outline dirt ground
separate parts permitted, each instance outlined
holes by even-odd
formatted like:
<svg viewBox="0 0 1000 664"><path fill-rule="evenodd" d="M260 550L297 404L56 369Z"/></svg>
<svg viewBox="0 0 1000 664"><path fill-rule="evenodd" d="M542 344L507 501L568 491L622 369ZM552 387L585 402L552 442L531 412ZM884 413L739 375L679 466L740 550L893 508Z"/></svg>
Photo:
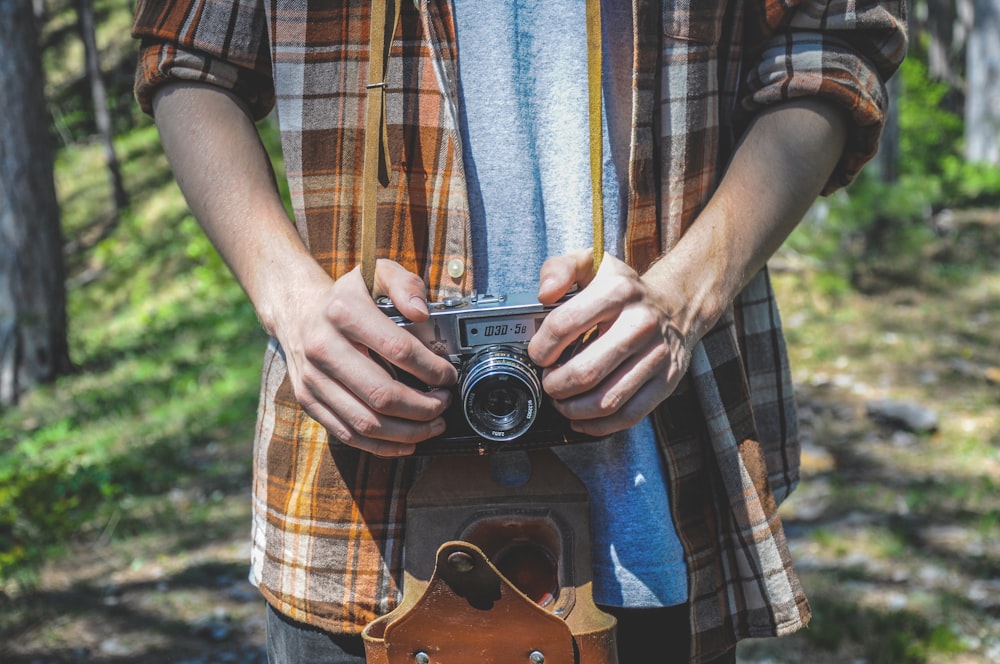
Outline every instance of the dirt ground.
<svg viewBox="0 0 1000 664"><path fill-rule="evenodd" d="M964 553L950 563L936 556L905 557L893 562L833 544L838 532L875 528L879 522L902 518L897 514L861 513L833 502L833 469L873 486L890 480L868 460L881 446L918 448L920 440L897 431L878 432L850 400L829 400L831 387L808 388L802 396L805 480L784 508L788 533L803 583L813 599L817 616L807 632L782 639L745 643L739 649L739 661L750 664L910 661L973 663L1000 662L1000 586L996 567L984 571L976 561L1000 561L1000 544L995 537L958 528L928 528L922 535L927 545ZM0 661L12 664L100 663L197 664L265 661L263 603L246 579L249 550L242 524L250 523L247 496L235 491L233 495L201 497L228 521L216 537L207 531L199 545L177 548L178 533L159 532L137 537L81 545L43 570L36 590L5 603L22 615L15 631L7 631L0 646ZM867 632L880 629L918 631L926 626L916 616L924 614L927 604L944 600L954 605L956 596L981 614L978 620L951 610L961 647L934 655L899 659L893 651L880 660L870 641L878 636ZM195 498L173 495L180 518ZM820 429L835 445L822 447L812 439Z"/></svg>

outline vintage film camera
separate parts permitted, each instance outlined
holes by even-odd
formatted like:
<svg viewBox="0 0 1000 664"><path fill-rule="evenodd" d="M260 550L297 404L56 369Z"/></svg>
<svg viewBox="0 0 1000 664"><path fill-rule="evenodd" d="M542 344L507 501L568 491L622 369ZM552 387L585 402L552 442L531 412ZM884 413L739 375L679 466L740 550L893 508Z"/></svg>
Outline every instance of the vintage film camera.
<svg viewBox="0 0 1000 664"><path fill-rule="evenodd" d="M406 329L435 353L450 360L460 372L454 401L445 414L446 430L440 437L420 443L417 454L452 452L494 452L503 449L523 449L589 440L588 436L573 431L566 420L552 406L541 387L541 369L528 358L527 345L549 312L573 294L552 305L543 305L530 293L507 295L475 295L469 298L454 298L428 303L430 318L421 324L402 317L387 297L378 298L377 305L398 325ZM382 362L394 377L414 387L430 389L410 375ZM560 362L575 353L583 342L579 340L568 348Z"/></svg>

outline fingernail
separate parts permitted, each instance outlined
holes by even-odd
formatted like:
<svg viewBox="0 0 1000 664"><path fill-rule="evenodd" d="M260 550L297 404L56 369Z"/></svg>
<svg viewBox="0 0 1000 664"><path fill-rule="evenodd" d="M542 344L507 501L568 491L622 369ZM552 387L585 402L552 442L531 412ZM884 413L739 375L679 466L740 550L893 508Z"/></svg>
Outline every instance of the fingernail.
<svg viewBox="0 0 1000 664"><path fill-rule="evenodd" d="M451 405L452 400L453 396L452 391L447 389L442 389L443 395L443 400L446 406L447 407Z"/></svg>
<svg viewBox="0 0 1000 664"><path fill-rule="evenodd" d="M425 314L430 314L426 304L426 301L422 298L418 296L414 296L410 298L410 302L412 306L420 311Z"/></svg>

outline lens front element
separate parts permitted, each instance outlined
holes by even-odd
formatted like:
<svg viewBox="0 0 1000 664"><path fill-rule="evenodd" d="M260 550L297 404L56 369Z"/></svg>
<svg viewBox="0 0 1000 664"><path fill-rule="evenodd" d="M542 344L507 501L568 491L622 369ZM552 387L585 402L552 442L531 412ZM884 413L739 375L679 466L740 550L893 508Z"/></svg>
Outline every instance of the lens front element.
<svg viewBox="0 0 1000 664"><path fill-rule="evenodd" d="M517 438L529 429L537 417L541 386L535 366L523 352L508 346L492 346L479 351L468 364L461 385L461 391L465 416L469 424L476 433L486 439L494 441L503 441Z"/></svg>

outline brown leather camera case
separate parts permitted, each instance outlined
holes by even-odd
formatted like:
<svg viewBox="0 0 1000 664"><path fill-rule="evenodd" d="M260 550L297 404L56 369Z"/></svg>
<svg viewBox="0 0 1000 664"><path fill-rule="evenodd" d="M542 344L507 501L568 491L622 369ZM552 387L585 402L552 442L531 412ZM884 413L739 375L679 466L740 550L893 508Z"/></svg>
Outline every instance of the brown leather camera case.
<svg viewBox="0 0 1000 664"><path fill-rule="evenodd" d="M399 607L369 624L362 633L369 664L483 664L519 662L530 664L617 664L614 618L596 607L592 597L587 489L549 449L530 452L531 474L527 482L515 487L502 486L492 478L488 456L434 456L408 496L403 597ZM498 563L513 546L540 550L554 564L554 588L540 597L530 597L500 571Z"/></svg>

